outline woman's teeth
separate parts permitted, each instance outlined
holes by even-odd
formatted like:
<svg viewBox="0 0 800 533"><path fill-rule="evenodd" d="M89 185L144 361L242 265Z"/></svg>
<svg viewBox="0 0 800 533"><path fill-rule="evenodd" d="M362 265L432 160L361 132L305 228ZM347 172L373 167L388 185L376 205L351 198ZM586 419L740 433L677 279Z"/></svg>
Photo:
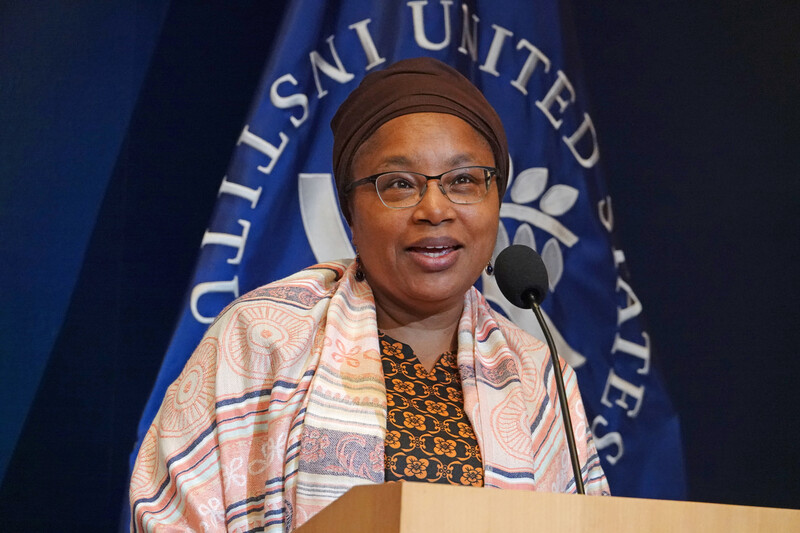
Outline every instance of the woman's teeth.
<svg viewBox="0 0 800 533"><path fill-rule="evenodd" d="M439 257L444 255L449 252L454 248L450 247L425 247L418 250L422 251L421 252L432 257Z"/></svg>

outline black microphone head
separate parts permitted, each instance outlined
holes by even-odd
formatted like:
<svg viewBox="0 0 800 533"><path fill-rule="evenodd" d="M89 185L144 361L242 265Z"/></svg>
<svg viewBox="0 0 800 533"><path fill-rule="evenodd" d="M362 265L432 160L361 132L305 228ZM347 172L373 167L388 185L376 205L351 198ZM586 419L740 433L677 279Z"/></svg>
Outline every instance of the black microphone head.
<svg viewBox="0 0 800 533"><path fill-rule="evenodd" d="M538 305L543 301L548 291L548 274L542 258L530 247L522 245L511 245L502 251L497 257L494 267L494 275L499 288L504 296L512 303L521 308L531 309L534 300Z"/></svg>

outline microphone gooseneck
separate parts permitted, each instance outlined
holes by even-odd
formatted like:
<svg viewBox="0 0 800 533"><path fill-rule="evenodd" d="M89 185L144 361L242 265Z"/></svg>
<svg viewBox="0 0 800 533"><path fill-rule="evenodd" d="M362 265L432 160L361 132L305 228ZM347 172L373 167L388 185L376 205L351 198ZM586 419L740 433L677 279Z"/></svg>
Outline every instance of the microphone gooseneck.
<svg viewBox="0 0 800 533"><path fill-rule="evenodd" d="M515 306L526 309L532 309L543 332L550 351L564 428L569 450L576 487L578 494L585 494L583 479L563 380L563 376L555 343L540 308L540 304L547 295L548 277L546 268L540 256L532 249L523 245L512 245L502 251L495 261L495 279L503 295Z"/></svg>

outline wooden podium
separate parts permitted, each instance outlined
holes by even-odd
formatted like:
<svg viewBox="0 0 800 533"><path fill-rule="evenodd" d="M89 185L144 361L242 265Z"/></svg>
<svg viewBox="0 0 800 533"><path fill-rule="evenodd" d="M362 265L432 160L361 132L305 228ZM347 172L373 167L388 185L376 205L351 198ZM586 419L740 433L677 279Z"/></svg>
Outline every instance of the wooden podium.
<svg viewBox="0 0 800 533"><path fill-rule="evenodd" d="M563 532L624 533L661 532L680 533L689 532L716 533L720 532L765 533L800 532L800 510L612 497L587 496L451 486L426 483L401 483L366 485L353 488L298 529L298 533L472 533Z"/></svg>

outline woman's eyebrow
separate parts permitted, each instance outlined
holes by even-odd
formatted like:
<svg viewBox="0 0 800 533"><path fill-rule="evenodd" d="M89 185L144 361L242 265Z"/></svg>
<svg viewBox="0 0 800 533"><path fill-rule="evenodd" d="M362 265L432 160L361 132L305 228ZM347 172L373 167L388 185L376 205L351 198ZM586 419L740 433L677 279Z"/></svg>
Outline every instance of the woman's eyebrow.
<svg viewBox="0 0 800 533"><path fill-rule="evenodd" d="M384 158L378 166L379 169L390 168L399 168L403 170L413 170L410 168L413 164L413 160L403 155L395 155ZM445 171L450 169L457 168L466 164L472 164L475 160L471 154L465 153L460 153L452 156L446 160L446 166L448 167Z"/></svg>
<svg viewBox="0 0 800 533"><path fill-rule="evenodd" d="M474 164L475 158L471 154L461 153L453 156L449 159L447 161L450 168L457 168L467 163Z"/></svg>
<svg viewBox="0 0 800 533"><path fill-rule="evenodd" d="M411 161L408 157L401 155L395 155L393 156L388 156L382 160L380 166L407 166L411 165Z"/></svg>

